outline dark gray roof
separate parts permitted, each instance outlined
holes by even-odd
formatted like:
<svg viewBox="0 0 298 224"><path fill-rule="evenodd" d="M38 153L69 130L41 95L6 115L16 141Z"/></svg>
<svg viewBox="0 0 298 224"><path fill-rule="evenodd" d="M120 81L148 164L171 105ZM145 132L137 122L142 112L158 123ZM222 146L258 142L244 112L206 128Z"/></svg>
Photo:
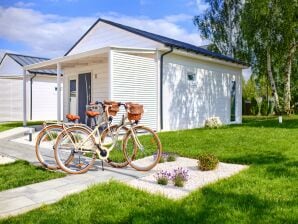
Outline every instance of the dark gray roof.
<svg viewBox="0 0 298 224"><path fill-rule="evenodd" d="M0 63L1 64L4 59L4 58L6 55L10 57L20 65L23 67L24 66L33 64L41 62L48 60L49 60L48 58L44 58L32 56L23 55L11 53L6 53L3 57ZM30 70L29 72L37 74L54 75L56 75L56 70L50 69L45 69L41 70Z"/></svg>
<svg viewBox="0 0 298 224"><path fill-rule="evenodd" d="M65 55L66 56L92 29L98 22L103 22L130 32L144 37L161 43L165 45L165 46L172 47L194 53L218 59L227 61L243 65L248 66L248 64L236 59L217 53L208 50L197 46L180 41L176 40L170 38L155 34L145 31L124 25L110 21L99 18L88 30L72 47Z"/></svg>

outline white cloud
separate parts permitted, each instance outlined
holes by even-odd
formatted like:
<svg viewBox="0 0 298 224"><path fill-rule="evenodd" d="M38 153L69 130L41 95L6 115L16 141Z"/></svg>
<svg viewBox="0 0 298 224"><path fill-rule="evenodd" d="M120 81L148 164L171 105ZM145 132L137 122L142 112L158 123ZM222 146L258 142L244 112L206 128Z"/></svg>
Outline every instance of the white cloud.
<svg viewBox="0 0 298 224"><path fill-rule="evenodd" d="M82 17L72 18L66 18L55 15L47 14L43 14L35 10L29 9L9 7L11 8L0 8L0 36L8 40L24 43L31 50L30 54L35 54L41 56L45 56L50 57L63 55L87 29L94 22L95 18L90 17L80 18Z"/></svg>
<svg viewBox="0 0 298 224"><path fill-rule="evenodd" d="M196 5L199 12L200 13L202 13L204 11L209 7L208 3L205 2L205 0L196 0Z"/></svg>
<svg viewBox="0 0 298 224"><path fill-rule="evenodd" d="M169 22L175 23L176 22L188 21L192 21L193 17L192 15L186 14L178 14L174 15L171 15L164 17L165 20Z"/></svg>
<svg viewBox="0 0 298 224"><path fill-rule="evenodd" d="M28 49L31 49L31 52L21 52L28 54L33 54L38 56L55 57L63 55L86 31L96 20L97 16L83 17L66 17L50 14L43 14L36 10L31 9L10 7L11 8L4 8L0 6L0 36L8 40L22 43L26 45ZM146 17L134 17L118 14L114 12L108 13L98 13L100 17L127 25L165 36L197 45L205 44L201 39L198 33L195 29L190 32L176 23L188 21L192 22L191 17L183 14L173 15L158 19L153 19Z"/></svg>
<svg viewBox="0 0 298 224"><path fill-rule="evenodd" d="M132 17L123 15L113 14L107 13L109 14L101 14L100 16L105 19L110 20L123 24L137 28L143 30L157 34L171 38L189 43L196 45L206 44L206 42L203 42L199 34L195 29L190 32L181 26L176 24L179 22L184 22L188 20L192 24L192 17L184 14L173 15L167 16L163 18L157 19L153 19L145 17Z"/></svg>

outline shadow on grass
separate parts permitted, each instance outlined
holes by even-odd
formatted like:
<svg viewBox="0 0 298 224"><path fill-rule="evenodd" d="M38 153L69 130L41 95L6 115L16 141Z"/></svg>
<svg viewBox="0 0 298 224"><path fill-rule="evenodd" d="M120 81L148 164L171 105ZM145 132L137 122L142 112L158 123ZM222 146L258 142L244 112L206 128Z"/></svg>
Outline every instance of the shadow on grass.
<svg viewBox="0 0 298 224"><path fill-rule="evenodd" d="M263 199L251 194L240 194L228 192L216 191L210 188L202 189L202 193L196 192L190 196L181 201L169 203L161 200L160 205L156 206L149 205L150 203L145 203L141 208L137 208L129 213L125 218L114 223L259 223L263 221L270 223L283 223L291 221L291 216L284 220L284 217L277 217L274 210L279 208L279 203L273 203L269 200Z"/></svg>
<svg viewBox="0 0 298 224"><path fill-rule="evenodd" d="M278 117L263 117L259 118L257 117L247 117L243 118L243 126L252 127L274 128L285 128L289 129L298 128L298 116L283 116L283 123L281 124L279 124L278 119ZM229 127L236 127L240 125L238 125L232 125Z"/></svg>
<svg viewBox="0 0 298 224"><path fill-rule="evenodd" d="M283 164L278 165L280 166L273 166L275 165L269 166L266 169L266 171L267 175L272 178L298 178L297 169L294 168L296 167L288 167ZM297 166L296 168L298 168Z"/></svg>
<svg viewBox="0 0 298 224"><path fill-rule="evenodd" d="M298 168L298 161L292 161L288 162L284 164L285 166Z"/></svg>
<svg viewBox="0 0 298 224"><path fill-rule="evenodd" d="M228 162L234 163L251 165L250 164L264 165L267 164L273 164L282 163L288 160L288 158L281 153L276 153L270 152L270 154L265 152L259 152L261 153L249 154L243 155L238 157L234 157L230 156L229 158L223 159L224 161L230 163Z"/></svg>

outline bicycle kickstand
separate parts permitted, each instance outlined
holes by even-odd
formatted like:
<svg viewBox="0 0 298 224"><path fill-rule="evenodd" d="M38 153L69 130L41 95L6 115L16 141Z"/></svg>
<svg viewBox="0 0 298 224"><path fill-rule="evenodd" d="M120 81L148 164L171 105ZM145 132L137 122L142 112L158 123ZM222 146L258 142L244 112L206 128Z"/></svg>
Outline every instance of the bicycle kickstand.
<svg viewBox="0 0 298 224"><path fill-rule="evenodd" d="M104 167L103 160L101 160L102 164L102 171L104 171Z"/></svg>

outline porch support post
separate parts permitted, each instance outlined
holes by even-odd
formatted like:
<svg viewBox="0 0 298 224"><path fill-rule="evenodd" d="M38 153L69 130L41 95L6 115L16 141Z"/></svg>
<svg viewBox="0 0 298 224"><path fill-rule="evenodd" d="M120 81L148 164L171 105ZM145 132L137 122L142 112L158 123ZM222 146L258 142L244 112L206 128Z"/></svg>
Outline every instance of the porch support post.
<svg viewBox="0 0 298 224"><path fill-rule="evenodd" d="M109 61L108 59L109 67L109 99L112 100L113 94L113 51L110 47L109 52Z"/></svg>
<svg viewBox="0 0 298 224"><path fill-rule="evenodd" d="M57 63L57 121L61 121L61 67L60 63Z"/></svg>
<svg viewBox="0 0 298 224"><path fill-rule="evenodd" d="M27 94L26 84L27 78L26 73L27 73L26 69L23 69L23 125L24 127L27 126L27 96L26 92Z"/></svg>

